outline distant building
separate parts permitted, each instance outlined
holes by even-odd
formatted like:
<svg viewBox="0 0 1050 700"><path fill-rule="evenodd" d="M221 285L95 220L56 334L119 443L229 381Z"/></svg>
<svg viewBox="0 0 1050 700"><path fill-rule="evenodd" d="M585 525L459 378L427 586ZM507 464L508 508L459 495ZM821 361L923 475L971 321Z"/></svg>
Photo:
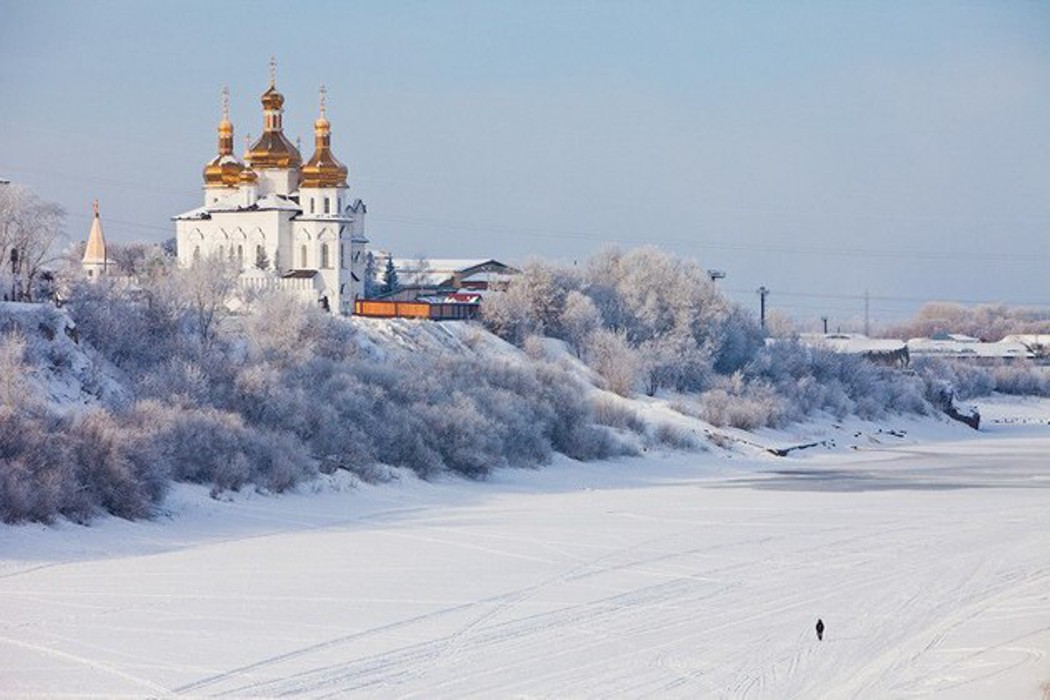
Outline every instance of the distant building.
<svg viewBox="0 0 1050 700"><path fill-rule="evenodd" d="M393 262L398 278L398 290L392 293L378 295L378 298L394 298L405 301L438 295L445 295L465 290L483 293L504 290L514 276L520 274L520 270L494 259L410 259L394 258ZM382 287L384 268L382 264L376 264L376 285Z"/></svg>
<svg viewBox="0 0 1050 700"><path fill-rule="evenodd" d="M1007 343L1019 343L1023 345L1038 358L1045 358L1050 356L1050 334L1018 334L1005 336L1000 342Z"/></svg>
<svg viewBox="0 0 1050 700"><path fill-rule="evenodd" d="M398 288L394 291L377 295L372 299L359 301L355 306L355 313L363 316L423 318L434 320L479 318L481 301L486 293L503 291L520 270L493 259L395 259L393 263L399 281ZM376 285L381 288L383 281L383 267L376 265Z"/></svg>
<svg viewBox="0 0 1050 700"><path fill-rule="evenodd" d="M97 199L93 203L94 214L81 264L82 268L89 280L97 280L108 273L108 263L105 239L103 233L100 217L99 204Z"/></svg>
<svg viewBox="0 0 1050 700"><path fill-rule="evenodd" d="M838 353L859 355L870 361L891 366L906 367L911 360L907 344L903 340L871 338L863 334L851 333L808 333L799 335L799 340L804 344L816 347L823 347Z"/></svg>
<svg viewBox="0 0 1050 700"><path fill-rule="evenodd" d="M347 169L331 151L331 126L325 115L325 92L321 90L320 115L314 123L315 151L305 164L296 146L285 136L282 125L284 96L277 91L272 63L270 86L261 96L264 118L264 132L244 154L244 163L233 154L233 131L225 92L222 117L218 127L218 153L204 168L204 206L175 216L178 262L185 267L204 257L216 257L230 261L241 269L241 286L256 289L280 289L337 313L352 314L354 300L362 296L366 249L364 202L351 197L347 184Z"/></svg>
<svg viewBox="0 0 1050 700"><path fill-rule="evenodd" d="M915 356L969 359L980 361L1031 359L1035 357L1034 352L1022 342L1006 339L992 343L983 342L976 338L960 334L939 333L930 338L914 338L907 341L910 353Z"/></svg>

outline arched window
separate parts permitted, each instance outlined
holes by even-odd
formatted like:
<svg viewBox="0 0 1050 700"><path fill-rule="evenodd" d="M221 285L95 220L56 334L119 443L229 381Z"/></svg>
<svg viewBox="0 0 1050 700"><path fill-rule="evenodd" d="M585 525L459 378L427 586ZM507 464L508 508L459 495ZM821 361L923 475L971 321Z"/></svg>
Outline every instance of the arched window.
<svg viewBox="0 0 1050 700"><path fill-rule="evenodd" d="M328 214L329 212L330 214L330 198L326 197L324 199L324 213Z"/></svg>
<svg viewBox="0 0 1050 700"><path fill-rule="evenodd" d="M225 254L225 250L224 246L220 245L218 248L218 257L221 261L224 258Z"/></svg>
<svg viewBox="0 0 1050 700"><path fill-rule="evenodd" d="M321 246L321 267L326 269L330 267L329 252L329 248L327 243L323 243Z"/></svg>
<svg viewBox="0 0 1050 700"><path fill-rule="evenodd" d="M255 260L255 265L260 269L265 269L266 265L265 266L266 260L265 251L263 245L256 245Z"/></svg>
<svg viewBox="0 0 1050 700"><path fill-rule="evenodd" d="M340 267L345 270L347 266L346 264L345 245L341 241L340 246Z"/></svg>
<svg viewBox="0 0 1050 700"><path fill-rule="evenodd" d="M301 246L301 268L305 270L308 266L307 247L305 244Z"/></svg>
<svg viewBox="0 0 1050 700"><path fill-rule="evenodd" d="M341 204L341 197L337 196L336 201L336 209L339 213L342 209Z"/></svg>
<svg viewBox="0 0 1050 700"><path fill-rule="evenodd" d="M315 211L315 200L312 196L310 199L310 213L314 213Z"/></svg>
<svg viewBox="0 0 1050 700"><path fill-rule="evenodd" d="M195 262L200 260L201 254L200 245L195 245L193 252L193 261Z"/></svg>

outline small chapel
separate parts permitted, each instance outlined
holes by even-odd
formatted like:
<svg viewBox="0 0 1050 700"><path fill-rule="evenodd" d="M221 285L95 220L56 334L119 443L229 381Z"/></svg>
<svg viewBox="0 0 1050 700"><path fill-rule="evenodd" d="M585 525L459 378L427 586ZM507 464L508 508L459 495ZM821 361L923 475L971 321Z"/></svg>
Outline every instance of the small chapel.
<svg viewBox="0 0 1050 700"><path fill-rule="evenodd" d="M297 147L284 134L282 121L284 96L277 90L275 64L271 61L270 86L261 96L264 123L262 135L248 147L241 160L234 155L234 130L229 114L228 91L223 90L222 117L218 126L218 152L203 169L203 206L175 216L178 263L190 267L195 261L210 257L228 260L240 270L240 286L251 289L281 289L333 313L352 314L355 300L363 296L366 251L365 222L366 207L361 200L351 197L347 183L348 168L331 152L331 125L326 117L326 91L321 86L319 115L314 124L314 153L305 164Z"/></svg>

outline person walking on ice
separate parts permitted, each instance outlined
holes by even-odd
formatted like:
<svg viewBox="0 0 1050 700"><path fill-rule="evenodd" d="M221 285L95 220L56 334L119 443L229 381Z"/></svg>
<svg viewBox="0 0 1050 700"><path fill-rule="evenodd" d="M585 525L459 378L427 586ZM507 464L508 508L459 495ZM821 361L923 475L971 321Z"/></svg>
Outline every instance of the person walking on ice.
<svg viewBox="0 0 1050 700"><path fill-rule="evenodd" d="M816 625L816 632L818 640L822 640L825 626L822 620L818 618Z"/></svg>

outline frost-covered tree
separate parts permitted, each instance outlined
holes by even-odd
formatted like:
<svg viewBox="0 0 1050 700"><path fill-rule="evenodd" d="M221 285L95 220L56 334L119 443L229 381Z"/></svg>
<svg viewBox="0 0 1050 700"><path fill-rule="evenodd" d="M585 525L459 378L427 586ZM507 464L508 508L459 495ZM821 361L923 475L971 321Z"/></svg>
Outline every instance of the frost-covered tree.
<svg viewBox="0 0 1050 700"><path fill-rule="evenodd" d="M412 260L412 266L408 276L407 283L411 286L419 286L417 287L427 286L430 282L431 265L429 260L424 254L420 253Z"/></svg>
<svg viewBox="0 0 1050 700"><path fill-rule="evenodd" d="M363 292L365 298L373 298L379 291L380 286L377 281L378 273L375 256L370 250L366 254L364 271Z"/></svg>
<svg viewBox="0 0 1050 700"><path fill-rule="evenodd" d="M605 380L608 390L623 396L629 396L636 388L642 364L639 354L630 344L624 331L616 332L602 329L593 333L589 336L585 354L586 361Z"/></svg>
<svg viewBox="0 0 1050 700"><path fill-rule="evenodd" d="M16 300L33 300L36 282L44 267L58 258L55 246L62 234L65 212L58 204L42 200L30 190L22 186L9 184L0 187L0 285L3 289L4 298Z"/></svg>
<svg viewBox="0 0 1050 700"><path fill-rule="evenodd" d="M24 361L26 343L23 333L18 329L0 333L0 408L7 407L12 407L25 401L25 388L27 368Z"/></svg>
<svg viewBox="0 0 1050 700"><path fill-rule="evenodd" d="M174 278L188 296L188 304L196 333L202 348L208 349L215 338L216 326L226 314L226 305L237 283L235 265L229 261L216 258L208 258L197 261L188 268L179 268L173 272Z"/></svg>
<svg viewBox="0 0 1050 700"><path fill-rule="evenodd" d="M1050 311L1043 309L984 304L972 306L946 302L931 302L924 305L912 320L883 329L879 335L898 338L930 337L938 333L953 333L969 335L990 342L997 341L1010 334L1050 334Z"/></svg>
<svg viewBox="0 0 1050 700"><path fill-rule="evenodd" d="M591 298L576 290L572 290L566 295L564 307L561 314L560 325L565 335L565 339L574 350L578 356L582 356L583 349L590 334L596 331L601 327L602 319L601 315Z"/></svg>

